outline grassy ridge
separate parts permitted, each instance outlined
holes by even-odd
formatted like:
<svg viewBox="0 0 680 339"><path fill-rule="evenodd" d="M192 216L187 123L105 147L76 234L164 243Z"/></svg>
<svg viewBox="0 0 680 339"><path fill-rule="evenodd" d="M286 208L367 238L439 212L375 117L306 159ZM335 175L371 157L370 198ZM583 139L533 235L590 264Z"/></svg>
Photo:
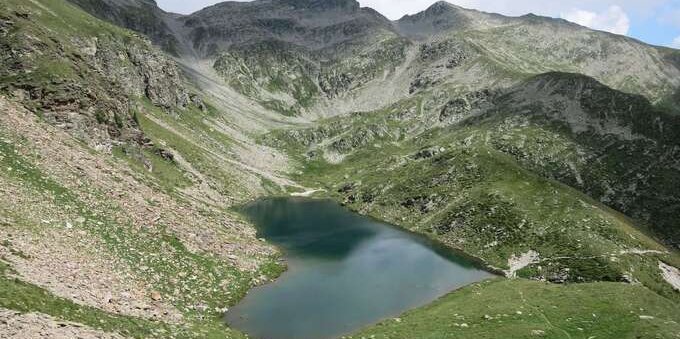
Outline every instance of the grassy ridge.
<svg viewBox="0 0 680 339"><path fill-rule="evenodd" d="M493 280L471 285L442 298L428 306L408 312L397 319L388 320L355 334L350 338L372 338L381 339L414 338L431 339L476 338L577 338L676 338L680 330L679 306L643 287L618 283L591 283L562 286L540 282L518 279L514 280Z"/></svg>

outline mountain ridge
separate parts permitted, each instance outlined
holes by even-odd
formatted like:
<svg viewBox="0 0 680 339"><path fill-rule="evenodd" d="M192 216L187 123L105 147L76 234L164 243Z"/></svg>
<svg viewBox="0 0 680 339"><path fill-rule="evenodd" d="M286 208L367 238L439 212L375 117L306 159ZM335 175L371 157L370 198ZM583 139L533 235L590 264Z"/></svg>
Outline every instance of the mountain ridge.
<svg viewBox="0 0 680 339"><path fill-rule="evenodd" d="M180 53L187 57L212 60L245 42L252 45L259 41L278 40L296 45L318 55L314 63L327 62L336 63L348 61L349 53L360 54L373 44L380 43L379 37L410 40L412 44L424 44L441 41L453 36L460 35L492 63L483 67L498 68L497 63L528 75L552 71L577 71L594 77L615 88L631 92L639 92L656 102L670 101L680 84L677 79L680 75L678 64L672 61L675 51L645 44L630 38L592 30L560 19L535 16L510 17L466 9L442 1L417 14L392 21L369 8L359 6L357 1L341 1L328 6L328 2L276 0L278 1L227 2L214 5L188 15L172 16L165 15L162 20L166 26L171 26L176 41L183 41ZM606 65L631 68L627 73L629 78L619 78L618 71L605 72L600 69ZM505 50L529 50L536 47L535 55L525 53L516 55L519 59L508 59L504 54ZM645 63L654 68L647 72L631 62ZM559 33L553 37L555 44L546 45L546 34ZM322 112L327 103L313 107ZM303 114L305 108L288 107ZM326 4L319 13L316 9L320 3ZM411 62L403 56L397 63ZM347 112L336 104L334 110ZM495 35L504 39L504 44L497 41ZM422 79L422 81L438 81L435 79ZM363 61L349 60L355 64ZM578 45L570 46L579 39ZM537 69L538 64L546 65Z"/></svg>
<svg viewBox="0 0 680 339"><path fill-rule="evenodd" d="M675 192L680 178L680 53L554 19L535 16L508 17L466 9L440 2L423 12L392 21L352 0L266 0L222 3L188 15L167 13L148 0L7 0L0 3L0 189L0 281L0 332L54 335L159 338L248 337L223 323L223 314L255 286L272 281L285 270L278 251L258 237L255 226L234 212L236 206L264 196L308 196L332 199L354 211L383 220L465 253L502 277L474 284L396 319L359 331L359 335L383 338L540 337L674 337L680 322L680 223L680 192Z"/></svg>

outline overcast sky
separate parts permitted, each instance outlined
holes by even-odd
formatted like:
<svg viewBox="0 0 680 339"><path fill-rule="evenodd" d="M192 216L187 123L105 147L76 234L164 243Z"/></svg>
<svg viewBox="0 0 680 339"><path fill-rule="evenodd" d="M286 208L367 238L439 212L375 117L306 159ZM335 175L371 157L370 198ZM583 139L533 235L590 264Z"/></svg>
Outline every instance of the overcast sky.
<svg viewBox="0 0 680 339"><path fill-rule="evenodd" d="M531 0L450 0L449 2L465 7L509 15L520 15L531 13L555 17L559 17L593 28L631 36L652 44L672 46L680 49L680 0L565 0L557 1L545 0L541 1ZM397 19L406 14L416 13L426 8L437 0L358 0L362 5L376 9L390 19ZM217 0L157 0L158 4L167 11L187 14L221 1Z"/></svg>

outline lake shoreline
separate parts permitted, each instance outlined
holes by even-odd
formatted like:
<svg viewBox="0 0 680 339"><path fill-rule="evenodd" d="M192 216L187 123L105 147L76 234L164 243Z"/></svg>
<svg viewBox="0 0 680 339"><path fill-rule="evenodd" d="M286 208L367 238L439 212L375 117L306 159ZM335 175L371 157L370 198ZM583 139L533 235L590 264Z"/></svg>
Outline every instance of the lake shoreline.
<svg viewBox="0 0 680 339"><path fill-rule="evenodd" d="M288 268L277 279L251 289L243 299L224 316L228 325L254 337L281 338L334 338L353 333L363 328L400 315L412 309L424 306L469 284L498 277L485 266L454 249L426 236L354 211L329 198L289 196L261 198L240 206L237 211L258 228L258 236L278 248ZM297 314L319 321L318 329L311 325L298 329L287 322L295 322ZM317 296L325 301L306 300L306 293ZM290 269L290 263L294 258L299 265L294 273ZM295 308L290 308L290 303L300 304ZM258 325L259 318L268 320ZM262 329L278 326L282 329ZM278 313L272 314L272 309L279 309ZM276 336L270 333L284 333Z"/></svg>

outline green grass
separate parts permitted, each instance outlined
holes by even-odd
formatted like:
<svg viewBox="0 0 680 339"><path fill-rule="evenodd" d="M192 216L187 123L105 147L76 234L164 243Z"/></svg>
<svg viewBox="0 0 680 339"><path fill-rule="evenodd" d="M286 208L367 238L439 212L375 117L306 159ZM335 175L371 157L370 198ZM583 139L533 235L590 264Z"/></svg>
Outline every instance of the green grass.
<svg viewBox="0 0 680 339"><path fill-rule="evenodd" d="M128 44L143 44L143 40L126 30L96 19L64 0L47 1L43 0L28 1L18 0L6 0L0 7L4 13L19 15L14 19L15 25L12 29L13 33L18 32L28 34L39 41L26 41L22 35L8 35L6 43L15 47L25 47L29 49L35 44L41 49L41 53L30 54L23 61L31 67L36 67L34 71L24 75L27 83L43 83L48 86L51 81L65 82L70 81L82 81L83 72L88 68L82 62L79 48L67 39L76 37L80 40L95 37L104 38L108 36L119 38ZM55 51L63 49L63 54ZM55 58L57 54L61 56Z"/></svg>
<svg viewBox="0 0 680 339"><path fill-rule="evenodd" d="M27 161L21 156L16 148L11 144L4 140L0 139L0 167L4 176L14 178L32 186L36 191L47 192L54 197L55 201L69 201L73 199L72 195L69 191L46 175L36 166Z"/></svg>
<svg viewBox="0 0 680 339"><path fill-rule="evenodd" d="M155 142L159 144L163 144L177 152L198 171L207 176L214 178L219 192L226 194L233 193L238 185L234 181L233 176L227 173L226 169L218 166L217 162L213 160L208 148L204 148L201 144L188 138L198 137L196 133L182 125L180 121L174 121L174 118L156 110L152 109L144 113L138 115L140 125L145 134ZM159 120L175 129L175 131L170 130L150 119L146 114L151 114L152 117Z"/></svg>
<svg viewBox="0 0 680 339"><path fill-rule="evenodd" d="M520 279L514 280L499 279L474 284L452 293L429 305L406 313L397 320L390 319L356 333L352 338L396 339L401 338L437 339L470 338L594 338L676 338L680 332L680 305L664 298L641 286L618 283L595 283L558 285Z"/></svg>
<svg viewBox="0 0 680 339"><path fill-rule="evenodd" d="M43 27L48 28L58 35L68 36L72 35L85 36L96 36L103 33L116 34L132 37L134 34L126 30L96 19L64 0L54 0L50 1L42 0L31 1L15 0L8 0L3 3L8 8L17 9L24 12L25 9L31 10L32 15L37 16L36 19L42 23Z"/></svg>

